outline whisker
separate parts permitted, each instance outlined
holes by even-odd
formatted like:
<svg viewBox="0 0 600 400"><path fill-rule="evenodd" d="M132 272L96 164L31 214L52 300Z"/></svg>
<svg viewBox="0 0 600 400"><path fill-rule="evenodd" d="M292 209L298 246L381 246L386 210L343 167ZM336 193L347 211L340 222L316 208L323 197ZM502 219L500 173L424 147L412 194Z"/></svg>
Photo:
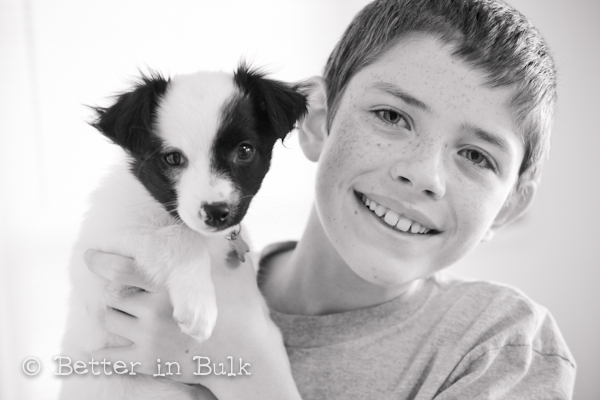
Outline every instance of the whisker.
<svg viewBox="0 0 600 400"><path fill-rule="evenodd" d="M247 214L246 213L246 217L254 218L258 218L259 217L252 214L257 213L259 213L264 217L268 218L271 222L275 223L278 226L280 226L278 221L274 218L272 214L267 211L262 210L258 208L250 206L250 207Z"/></svg>
<svg viewBox="0 0 600 400"><path fill-rule="evenodd" d="M255 215L248 215L245 219L245 224L248 225L250 233L258 231L264 231L265 227L265 219L261 217L259 217ZM256 236L257 234L255 233L250 236ZM273 222L277 223L277 220Z"/></svg>
<svg viewBox="0 0 600 400"><path fill-rule="evenodd" d="M295 206L288 202L282 201L282 199L280 198L274 198L261 196L257 196L254 202L254 204L263 203L267 203L273 205L281 206L287 208L295 208L293 207Z"/></svg>
<svg viewBox="0 0 600 400"><path fill-rule="evenodd" d="M243 200L247 198L252 198L256 196L254 195L245 195L247 196L243 196L237 201L239 201Z"/></svg>
<svg viewBox="0 0 600 400"><path fill-rule="evenodd" d="M156 202L153 200L147 200L149 201L127 205L126 207L130 208L133 207L138 207L143 205L150 204Z"/></svg>

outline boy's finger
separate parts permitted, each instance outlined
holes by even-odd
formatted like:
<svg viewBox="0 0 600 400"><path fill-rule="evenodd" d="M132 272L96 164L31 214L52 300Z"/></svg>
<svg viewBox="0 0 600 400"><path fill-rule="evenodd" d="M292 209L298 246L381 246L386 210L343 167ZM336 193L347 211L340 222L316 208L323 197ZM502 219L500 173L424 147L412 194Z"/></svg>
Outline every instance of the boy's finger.
<svg viewBox="0 0 600 400"><path fill-rule="evenodd" d="M152 292L156 290L156 287L146 279L144 275L136 268L135 261L131 258L109 253L102 252L97 250L89 249L84 253L84 260L88 268L94 273L112 282L128 286L134 286Z"/></svg>
<svg viewBox="0 0 600 400"><path fill-rule="evenodd" d="M107 297L107 305L113 308L124 312L138 318L145 318L154 315L172 314L173 310L170 302L168 298L168 295L165 291L152 293L145 291L139 291L123 296L111 296Z"/></svg>
<svg viewBox="0 0 600 400"><path fill-rule="evenodd" d="M137 321L136 317L127 314L121 311L111 308L107 308L105 312L105 326L108 332L115 334L132 342L136 341L132 335L135 331L135 325Z"/></svg>

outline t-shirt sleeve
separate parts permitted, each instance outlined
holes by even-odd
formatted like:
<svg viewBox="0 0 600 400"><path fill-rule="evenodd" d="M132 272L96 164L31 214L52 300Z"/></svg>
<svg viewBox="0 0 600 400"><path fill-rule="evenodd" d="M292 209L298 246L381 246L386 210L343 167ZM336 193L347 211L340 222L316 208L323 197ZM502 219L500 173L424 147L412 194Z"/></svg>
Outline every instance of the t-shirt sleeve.
<svg viewBox="0 0 600 400"><path fill-rule="evenodd" d="M576 365L553 318L545 309L536 315L540 317L529 332L500 331L492 338L471 350L457 366L440 392L435 396L435 400L464 399L509 399L513 400L556 399L571 399L575 381Z"/></svg>
<svg viewBox="0 0 600 400"><path fill-rule="evenodd" d="M541 353L526 345L507 345L500 348L490 349L473 360L468 360L469 364L462 374L456 381L435 397L436 400L462 399L528 399L571 399L575 376L575 367L567 360L556 354L547 354Z"/></svg>

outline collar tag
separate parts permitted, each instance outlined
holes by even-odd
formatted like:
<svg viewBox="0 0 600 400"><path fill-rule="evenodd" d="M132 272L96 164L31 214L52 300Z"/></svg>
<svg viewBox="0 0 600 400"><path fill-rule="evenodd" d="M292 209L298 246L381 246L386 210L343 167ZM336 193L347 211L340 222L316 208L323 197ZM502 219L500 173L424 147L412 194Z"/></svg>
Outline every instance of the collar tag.
<svg viewBox="0 0 600 400"><path fill-rule="evenodd" d="M237 232L232 232L230 236L224 237L229 241L231 250L235 253L237 257L241 262L245 262L245 253L249 252L249 247L241 235L241 225L240 228Z"/></svg>

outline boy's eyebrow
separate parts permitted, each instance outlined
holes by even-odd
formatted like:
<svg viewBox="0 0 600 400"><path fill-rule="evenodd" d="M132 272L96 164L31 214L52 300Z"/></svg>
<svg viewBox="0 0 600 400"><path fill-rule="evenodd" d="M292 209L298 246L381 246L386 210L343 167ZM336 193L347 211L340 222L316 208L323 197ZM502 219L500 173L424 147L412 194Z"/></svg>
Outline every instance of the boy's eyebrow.
<svg viewBox="0 0 600 400"><path fill-rule="evenodd" d="M429 113L432 112L430 107L426 104L420 100L409 94L399 87L393 84L386 82L375 82L373 85L374 88L385 92L401 99L405 102L410 105L421 109Z"/></svg>
<svg viewBox="0 0 600 400"><path fill-rule="evenodd" d="M462 126L466 130L472 131L476 136L482 140L492 144L498 147L505 152L512 155L511 147L505 139L499 135L494 134L487 131L475 125L466 124Z"/></svg>

